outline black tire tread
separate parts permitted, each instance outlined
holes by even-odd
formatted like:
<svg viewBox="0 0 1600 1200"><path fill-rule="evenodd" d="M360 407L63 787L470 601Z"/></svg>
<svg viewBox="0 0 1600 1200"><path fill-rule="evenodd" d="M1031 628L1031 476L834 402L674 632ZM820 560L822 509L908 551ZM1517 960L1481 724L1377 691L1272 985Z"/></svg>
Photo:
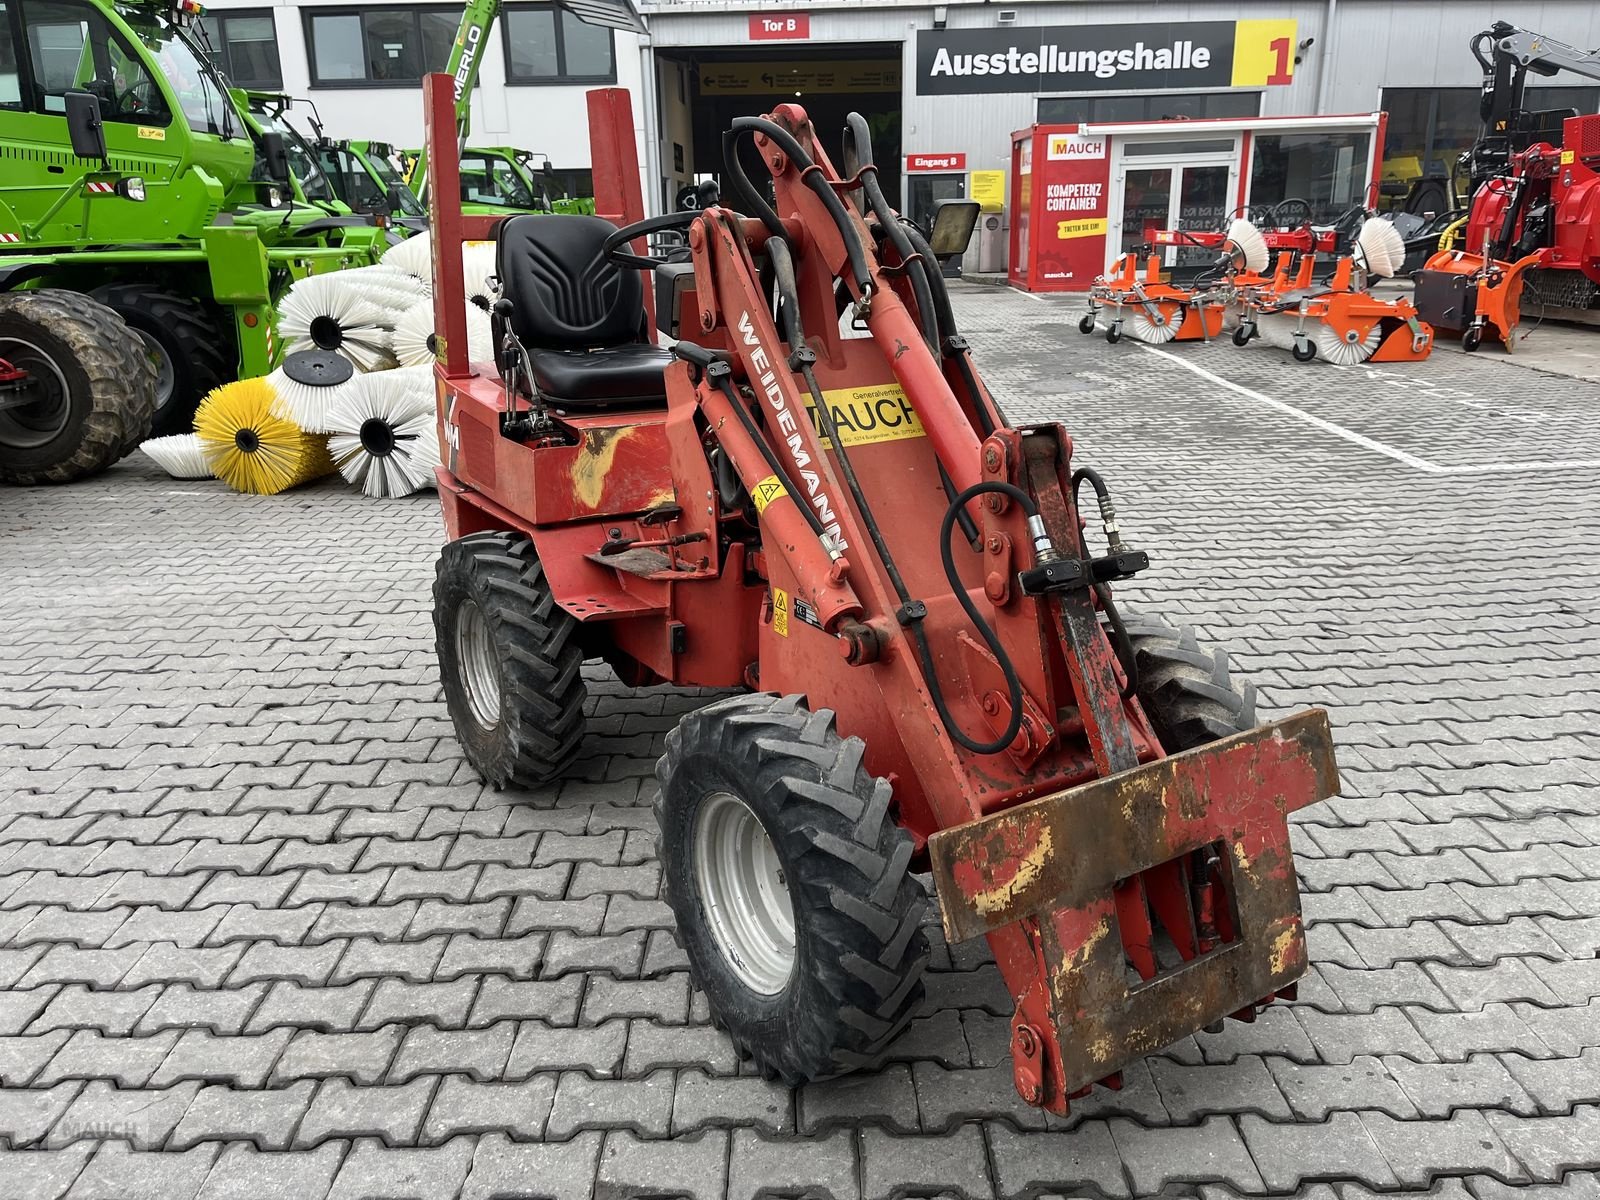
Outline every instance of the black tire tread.
<svg viewBox="0 0 1600 1200"><path fill-rule="evenodd" d="M1124 620L1134 652L1139 698L1164 748L1170 753L1192 748L1255 727L1255 686L1232 676L1225 651L1202 649L1192 628L1186 625L1174 627L1152 617L1129 613Z"/></svg>
<svg viewBox="0 0 1600 1200"><path fill-rule="evenodd" d="M531 540L523 534L493 531L472 534L448 544L440 555L434 588L436 647L441 664L455 661L453 644L446 652L445 639L453 637L453 625L446 624L447 576L457 555L482 584L487 604L481 606L502 647L501 719L508 751L493 762L474 761L474 765L494 787L537 787L562 775L579 755L584 740L586 688L581 671L584 657L576 635L577 622L556 604Z"/></svg>
<svg viewBox="0 0 1600 1200"><path fill-rule="evenodd" d="M192 429L192 419L199 402L207 393L235 376L230 364L231 354L222 346L217 326L197 301L142 283L110 283L92 290L90 297L123 315L130 311L149 315L180 348L174 397L167 410L153 412L152 428L144 436L184 433Z"/></svg>
<svg viewBox="0 0 1600 1200"><path fill-rule="evenodd" d="M26 468L7 464L0 449L0 482L22 486L69 482L95 474L121 459L149 435L155 411L155 375L138 338L115 311L84 294L62 289L40 289L0 294L0 313L13 313L40 326L72 349L74 360L89 382L92 406L83 427L83 436L70 455L46 466Z"/></svg>
<svg viewBox="0 0 1600 1200"><path fill-rule="evenodd" d="M797 905L825 934L817 940L831 953L807 958L806 972L825 1001L801 1010L785 1045L754 1041L739 1034L739 1014L713 1012L713 1020L728 1031L741 1058L753 1059L765 1077L794 1085L874 1065L916 1014L923 995L921 976L930 954L923 927L929 899L908 869L914 845L909 834L893 822L890 783L870 775L863 764L864 742L838 735L832 710L806 711L800 697L753 694L725 699L688 714L668 736L656 770L662 793L654 808L659 828L668 829L666 810L673 775L692 756L710 754L741 767L745 777L768 792L782 828L767 830L792 862L791 886L800 892ZM691 955L691 970L700 978L692 947L678 933L699 898L674 896L666 869L661 893L679 920L674 933Z"/></svg>

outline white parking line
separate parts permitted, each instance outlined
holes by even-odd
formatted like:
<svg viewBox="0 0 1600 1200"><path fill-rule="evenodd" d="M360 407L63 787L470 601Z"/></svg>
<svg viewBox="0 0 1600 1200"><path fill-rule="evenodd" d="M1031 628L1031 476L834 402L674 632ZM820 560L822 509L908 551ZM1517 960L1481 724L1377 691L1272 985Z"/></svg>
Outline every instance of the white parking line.
<svg viewBox="0 0 1600 1200"><path fill-rule="evenodd" d="M1342 439L1393 459L1422 472L1438 475L1469 475L1581 469L1600 469L1600 459L1582 460L1532 461L1458 465L1439 465L1316 416L1294 406L1219 376L1178 355L1136 342L1139 348L1168 360L1223 388L1297 418Z"/></svg>

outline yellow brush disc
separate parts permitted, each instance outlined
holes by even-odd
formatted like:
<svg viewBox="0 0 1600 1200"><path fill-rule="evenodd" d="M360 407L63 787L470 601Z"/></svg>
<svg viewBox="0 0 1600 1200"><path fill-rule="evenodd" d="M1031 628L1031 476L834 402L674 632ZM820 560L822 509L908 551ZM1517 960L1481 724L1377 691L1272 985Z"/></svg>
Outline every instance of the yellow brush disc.
<svg viewBox="0 0 1600 1200"><path fill-rule="evenodd" d="M272 495L334 471L325 436L306 433L296 424L272 412L277 395L264 377L228 383L210 392L201 403L195 417L195 430L204 454L216 476L241 493Z"/></svg>

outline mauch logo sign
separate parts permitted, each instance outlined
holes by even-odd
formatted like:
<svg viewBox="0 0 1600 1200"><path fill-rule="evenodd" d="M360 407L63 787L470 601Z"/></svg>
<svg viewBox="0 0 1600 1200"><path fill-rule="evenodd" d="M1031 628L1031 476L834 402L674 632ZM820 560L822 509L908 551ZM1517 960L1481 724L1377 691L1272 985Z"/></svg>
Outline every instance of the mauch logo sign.
<svg viewBox="0 0 1600 1200"><path fill-rule="evenodd" d="M1133 25L1092 25L970 30L918 30L916 92L923 95L1262 86L1292 82L1295 21L1251 20L1235 22L1158 22Z"/></svg>
<svg viewBox="0 0 1600 1200"><path fill-rule="evenodd" d="M1051 134L1048 139L1047 158L1055 161L1088 160L1105 159L1107 152L1107 140L1103 137L1087 137L1071 134Z"/></svg>

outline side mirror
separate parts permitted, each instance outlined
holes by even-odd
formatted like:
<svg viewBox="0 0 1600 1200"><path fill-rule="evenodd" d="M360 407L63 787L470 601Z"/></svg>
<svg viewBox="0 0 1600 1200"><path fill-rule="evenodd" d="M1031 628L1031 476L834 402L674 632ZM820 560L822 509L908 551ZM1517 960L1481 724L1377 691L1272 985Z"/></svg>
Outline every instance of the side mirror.
<svg viewBox="0 0 1600 1200"><path fill-rule="evenodd" d="M386 194L389 211L393 213L403 213L407 211L406 204L410 196L409 190L402 184L393 183L388 186Z"/></svg>
<svg viewBox="0 0 1600 1200"><path fill-rule="evenodd" d="M292 177L286 147L282 134L275 131L268 131L261 134L261 145L266 173L269 179L288 186L292 181Z"/></svg>
<svg viewBox="0 0 1600 1200"><path fill-rule="evenodd" d="M980 205L978 201L966 199L949 199L936 202L929 242L935 257L942 261L963 254L969 244L979 215Z"/></svg>
<svg viewBox="0 0 1600 1200"><path fill-rule="evenodd" d="M89 91L71 90L64 93L65 111L73 154L80 158L100 160L103 164L108 157L99 99Z"/></svg>

